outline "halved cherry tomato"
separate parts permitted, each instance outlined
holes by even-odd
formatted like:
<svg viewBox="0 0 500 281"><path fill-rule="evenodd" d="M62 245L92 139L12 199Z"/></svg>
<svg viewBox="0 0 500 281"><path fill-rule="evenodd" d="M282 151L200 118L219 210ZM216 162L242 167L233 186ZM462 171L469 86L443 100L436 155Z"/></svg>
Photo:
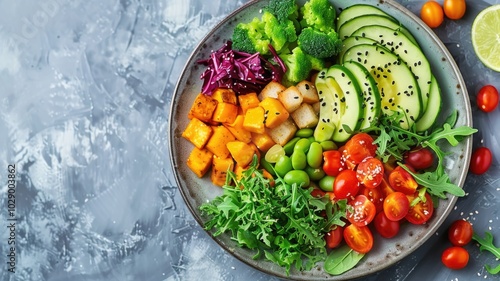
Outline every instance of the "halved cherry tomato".
<svg viewBox="0 0 500 281"><path fill-rule="evenodd" d="M492 161L492 155L490 150L486 147L479 147L479 148L475 150L471 157L470 167L470 171L475 174L478 175L484 174L490 168Z"/></svg>
<svg viewBox="0 0 500 281"><path fill-rule="evenodd" d="M382 237L387 238L391 238L395 236L399 233L400 227L400 223L397 221L393 221L387 218L387 217L384 212L380 212L375 216L374 221L374 226L377 231Z"/></svg>
<svg viewBox="0 0 500 281"><path fill-rule="evenodd" d="M311 195L316 198L321 198L325 196L327 194L324 191L319 188L313 188L311 191Z"/></svg>
<svg viewBox="0 0 500 281"><path fill-rule="evenodd" d="M410 195L414 194L418 186L418 184L413 177L413 176L400 166L397 166L389 175L389 183L392 188L397 191L404 192L402 193Z"/></svg>
<svg viewBox="0 0 500 281"><path fill-rule="evenodd" d="M464 15L466 11L466 1L464 0L444 0L443 9L446 16L450 19L456 20L462 18Z"/></svg>
<svg viewBox="0 0 500 281"><path fill-rule="evenodd" d="M473 234L473 228L470 222L460 219L452 223L452 224L448 230L448 237L450 242L455 246L464 246L470 242L472 238Z"/></svg>
<svg viewBox="0 0 500 281"><path fill-rule="evenodd" d="M343 236L345 241L350 248L360 253L367 253L372 249L374 240L373 241L373 236L368 226L358 226L351 224L344 228Z"/></svg>
<svg viewBox="0 0 500 281"><path fill-rule="evenodd" d="M377 213L383 210L383 206L384 196L382 192L379 188L381 186L374 188L368 188L364 186L361 186L359 191L358 194L362 194L366 196L373 204L374 202L375 208Z"/></svg>
<svg viewBox="0 0 500 281"><path fill-rule="evenodd" d="M434 1L427 1L422 7L420 12L420 16L423 21L430 27L432 28L436 28L441 25L444 19L444 14L443 9L440 4Z"/></svg>
<svg viewBox="0 0 500 281"><path fill-rule="evenodd" d="M359 194L352 200L347 204L351 207L347 208L346 216L350 223L359 226L365 226L369 224L374 219L376 212L376 208L373 202L370 201L365 195Z"/></svg>
<svg viewBox="0 0 500 281"><path fill-rule="evenodd" d="M359 164L362 161L369 156L374 157L377 149L377 145L373 144L373 138L366 133L356 133L351 139L347 141L344 147L343 155L345 160L349 161L355 165Z"/></svg>
<svg viewBox="0 0 500 281"><path fill-rule="evenodd" d="M397 192L390 193L385 199L383 205L383 210L387 217L389 219L393 221L398 221L404 218L408 214L410 207L410 203L407 197L404 193L396 191Z"/></svg>
<svg viewBox="0 0 500 281"><path fill-rule="evenodd" d="M469 258L469 254L467 250L461 247L453 246L444 250L444 251L441 257L441 260L445 266L451 269L461 269L465 267L468 263Z"/></svg>
<svg viewBox="0 0 500 281"><path fill-rule="evenodd" d="M356 172L352 170L342 170L335 179L334 184L333 190L335 195L335 198L340 199L345 199L352 196L353 197L357 195L360 186L359 182L356 177Z"/></svg>
<svg viewBox="0 0 500 281"><path fill-rule="evenodd" d="M344 170L346 168L345 165L344 161L342 159L342 154L340 151L336 150L331 150L323 152L323 158L324 162L323 165L323 169L326 174L330 176L334 176L334 177L338 175L340 171Z"/></svg>
<svg viewBox="0 0 500 281"><path fill-rule="evenodd" d="M412 167L417 170L421 170L426 169L432 166L434 162L434 156L432 152L428 149L426 148L418 147L404 154L403 158L404 158L406 164L410 165Z"/></svg>
<svg viewBox="0 0 500 281"><path fill-rule="evenodd" d="M384 177L381 183L378 187L378 188L381 192L382 193L382 197L386 197L391 193L395 192L395 191L390 185L388 182L388 180Z"/></svg>
<svg viewBox="0 0 500 281"><path fill-rule="evenodd" d="M365 186L369 188L374 188L378 186L381 182L384 176L384 168L383 164L379 159L372 157L367 157L362 161L358 165L356 169L357 179Z"/></svg>
<svg viewBox="0 0 500 281"><path fill-rule="evenodd" d="M410 223L415 224L423 224L429 220L433 216L434 206L432 199L426 191L425 196L425 203L423 200L419 201L416 205L410 207L408 213L405 217ZM418 191L412 196L408 196L410 204L418 195Z"/></svg>
<svg viewBox="0 0 500 281"><path fill-rule="evenodd" d="M332 249L338 247L343 240L343 227L339 226L335 226L335 227L325 234L325 236L326 244L327 248Z"/></svg>
<svg viewBox="0 0 500 281"><path fill-rule="evenodd" d="M484 86L480 89L476 98L477 105L479 109L485 112L490 112L494 110L498 106L499 102L499 93L497 89L493 86L491 85L487 85L485 86Z"/></svg>

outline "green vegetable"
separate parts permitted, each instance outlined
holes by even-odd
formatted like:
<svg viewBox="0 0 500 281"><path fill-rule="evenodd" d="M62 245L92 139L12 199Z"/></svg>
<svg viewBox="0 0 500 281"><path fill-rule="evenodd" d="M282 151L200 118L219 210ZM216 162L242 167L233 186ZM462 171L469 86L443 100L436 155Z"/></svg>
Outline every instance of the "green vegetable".
<svg viewBox="0 0 500 281"><path fill-rule="evenodd" d="M287 69L284 75L283 80L283 84L288 85L296 84L304 79L308 78L310 71L314 69L319 70L323 68L320 66L325 66L324 62L314 58L304 53L300 47L296 47L289 53L283 53L279 55L283 61ZM315 62L316 67L313 64L313 59Z"/></svg>
<svg viewBox="0 0 500 281"><path fill-rule="evenodd" d="M308 173L303 170L290 170L283 178L284 182L290 185L297 185L303 187L309 187L310 183L310 179Z"/></svg>
<svg viewBox="0 0 500 281"><path fill-rule="evenodd" d="M353 268L365 255L352 250L349 246L345 245L331 252L326 259L324 265L324 270L328 273L334 275L339 275Z"/></svg>
<svg viewBox="0 0 500 281"><path fill-rule="evenodd" d="M496 259L500 259L500 248L495 246L493 243L493 235L489 232L485 232L485 238L482 238L474 232L472 239L479 243L480 245L480 251L484 251L484 250L488 251L494 255L495 255ZM491 274L496 274L500 273L500 264L493 268L489 265L485 265L486 270Z"/></svg>
<svg viewBox="0 0 500 281"><path fill-rule="evenodd" d="M314 57L323 59L335 56L342 50L343 45L342 41L338 36L337 32L333 28L325 32L320 31L309 27L304 28L298 37L298 45L305 53L310 55Z"/></svg>
<svg viewBox="0 0 500 281"><path fill-rule="evenodd" d="M280 176L274 180L275 184L272 188L269 182L257 168L257 158L255 157L249 169L244 172L241 180L237 180L234 173L228 172L228 182L235 181L235 186L223 185L223 195L217 197L210 202L202 204L200 208L202 214L208 218L204 227L209 230L214 229L213 235L218 236L227 231L239 245L256 251L255 258L264 257L286 268L287 274L293 265L299 270L309 270L319 261L323 261L327 258L326 244L323 235L334 225L344 225L346 200L340 200L334 204L327 198L314 198L310 193L312 189L303 188L297 184L288 185ZM325 219L321 214L322 212L328 214Z"/></svg>
<svg viewBox="0 0 500 281"><path fill-rule="evenodd" d="M335 9L332 5L329 0L308 0L300 10L302 17L301 25L305 27L313 27L320 31L326 32L335 27L333 25L336 20L336 13Z"/></svg>
<svg viewBox="0 0 500 281"><path fill-rule="evenodd" d="M323 158L323 149L321 145L317 142L312 142L310 146L309 150L307 153L307 164L312 167L315 168L319 168L322 166Z"/></svg>

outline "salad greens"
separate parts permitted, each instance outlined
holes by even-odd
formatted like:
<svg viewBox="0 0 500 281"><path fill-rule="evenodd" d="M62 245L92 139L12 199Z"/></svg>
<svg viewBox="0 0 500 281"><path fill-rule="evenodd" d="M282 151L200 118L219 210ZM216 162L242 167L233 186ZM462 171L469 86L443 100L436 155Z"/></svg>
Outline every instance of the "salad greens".
<svg viewBox="0 0 500 281"><path fill-rule="evenodd" d="M339 275L351 269L363 258L365 254L359 253L353 250L349 246L345 245L338 248L330 253L325 261L324 266L324 270L330 274L335 275Z"/></svg>
<svg viewBox="0 0 500 281"><path fill-rule="evenodd" d="M495 255L496 259L500 259L500 248L495 246L493 243L493 235L489 232L485 232L485 236L486 237L482 238L474 232L472 239L479 243L480 245L480 251L484 251L484 250L488 251L494 255ZM485 265L486 270L491 274L496 274L500 273L500 264L493 268L489 265Z"/></svg>
<svg viewBox="0 0 500 281"><path fill-rule="evenodd" d="M325 260L327 253L324 233L334 225L342 226L346 224L341 220L345 217L346 200L340 200L335 204L326 197L322 198L313 197L310 190L296 184L288 185L280 176L272 182L263 176L261 171L257 169L258 162L255 156L249 169L244 172L242 178L238 180L233 172L229 172L226 183L223 187L223 194L211 201L200 206L200 210L210 218L205 224L205 228L209 230L215 228L214 236L218 236L227 231L231 232L231 237L241 246L257 251L254 258L259 258L263 253L266 259L285 267L288 274L293 264L299 270L310 270L319 261ZM236 184L230 185L231 181ZM325 218L322 214L326 214Z"/></svg>

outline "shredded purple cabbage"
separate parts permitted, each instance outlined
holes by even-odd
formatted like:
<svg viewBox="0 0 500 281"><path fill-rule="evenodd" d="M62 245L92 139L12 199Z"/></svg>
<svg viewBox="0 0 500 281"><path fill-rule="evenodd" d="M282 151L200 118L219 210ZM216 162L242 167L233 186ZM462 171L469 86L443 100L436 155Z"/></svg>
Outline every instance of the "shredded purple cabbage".
<svg viewBox="0 0 500 281"><path fill-rule="evenodd" d="M202 90L204 94L211 95L216 88L227 88L232 89L238 94L243 94L251 92L258 92L271 81L275 81L280 82L286 69L284 64L270 44L269 47L278 65L274 64L258 53L253 54L232 50L232 41L228 41L219 49L212 52L209 59L197 61L199 63L207 66L207 68L203 73L200 78L204 80Z"/></svg>

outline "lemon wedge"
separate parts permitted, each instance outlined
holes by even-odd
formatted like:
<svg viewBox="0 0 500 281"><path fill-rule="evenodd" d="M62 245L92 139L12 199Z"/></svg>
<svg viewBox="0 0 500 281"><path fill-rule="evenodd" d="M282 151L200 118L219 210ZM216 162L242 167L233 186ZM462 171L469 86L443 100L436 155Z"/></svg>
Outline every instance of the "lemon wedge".
<svg viewBox="0 0 500 281"><path fill-rule="evenodd" d="M471 32L473 49L482 63L489 68L500 73L500 5L494 5L485 9L478 14L473 23Z"/></svg>

